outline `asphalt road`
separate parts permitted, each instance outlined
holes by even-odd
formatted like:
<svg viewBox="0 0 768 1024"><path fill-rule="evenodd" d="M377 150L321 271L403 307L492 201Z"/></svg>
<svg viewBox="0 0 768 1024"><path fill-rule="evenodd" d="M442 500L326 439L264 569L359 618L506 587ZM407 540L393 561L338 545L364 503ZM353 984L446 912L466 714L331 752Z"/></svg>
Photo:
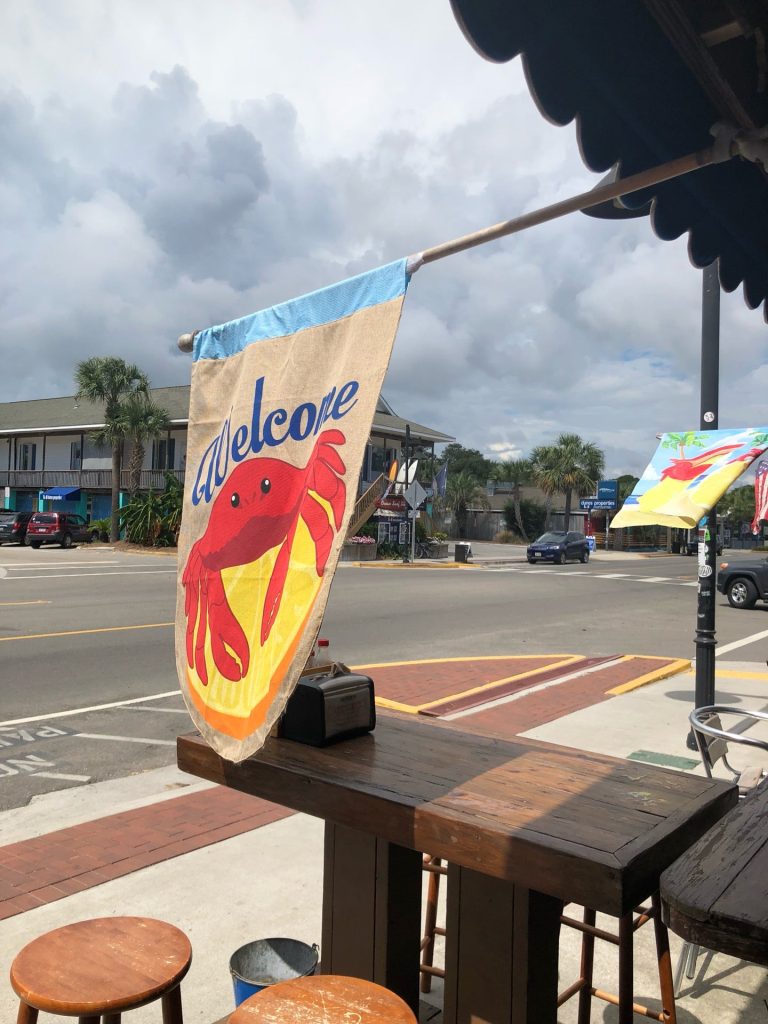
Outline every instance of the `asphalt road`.
<svg viewBox="0 0 768 1024"><path fill-rule="evenodd" d="M0 810L24 804L36 794L126 775L174 762L175 736L191 727L178 690L173 655L176 561L172 555L130 555L99 547L27 549L3 545L0 558ZM332 639L335 657L352 664L472 655L536 653L693 655L696 603L696 562L676 556L629 560L606 556L562 567L517 565L446 569L339 566L322 632ZM718 654L764 667L768 641L768 606L737 612L718 596Z"/></svg>

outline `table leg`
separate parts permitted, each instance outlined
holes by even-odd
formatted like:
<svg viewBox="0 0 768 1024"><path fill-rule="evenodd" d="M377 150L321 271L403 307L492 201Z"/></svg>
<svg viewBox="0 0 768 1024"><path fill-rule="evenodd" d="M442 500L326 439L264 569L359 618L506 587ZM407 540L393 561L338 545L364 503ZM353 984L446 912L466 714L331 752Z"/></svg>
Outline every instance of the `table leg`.
<svg viewBox="0 0 768 1024"><path fill-rule="evenodd" d="M327 822L325 833L325 852L321 956L323 972L352 976L376 982L396 993L417 1013L418 1003L422 854L387 842L372 835Z"/></svg>
<svg viewBox="0 0 768 1024"><path fill-rule="evenodd" d="M492 1024L557 1024L557 975L558 945L562 902L523 887L449 864L444 1024L470 1024L479 1020Z"/></svg>

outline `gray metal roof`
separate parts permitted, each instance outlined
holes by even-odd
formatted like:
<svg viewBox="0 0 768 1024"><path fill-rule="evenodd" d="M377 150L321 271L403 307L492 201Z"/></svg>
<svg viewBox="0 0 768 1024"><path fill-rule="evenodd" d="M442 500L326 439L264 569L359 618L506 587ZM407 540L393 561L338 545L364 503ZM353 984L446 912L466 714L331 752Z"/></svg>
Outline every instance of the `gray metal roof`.
<svg viewBox="0 0 768 1024"><path fill-rule="evenodd" d="M73 396L64 397L0 403L0 435L87 430L101 426L104 422L103 404L80 401L76 403ZM394 415L386 400L380 399L374 418L372 433L397 439L404 436L407 422L414 440L428 443L445 443L456 440L451 436ZM150 393L154 402L166 410L172 422L185 425L188 421L190 386L183 385L174 387L153 388Z"/></svg>

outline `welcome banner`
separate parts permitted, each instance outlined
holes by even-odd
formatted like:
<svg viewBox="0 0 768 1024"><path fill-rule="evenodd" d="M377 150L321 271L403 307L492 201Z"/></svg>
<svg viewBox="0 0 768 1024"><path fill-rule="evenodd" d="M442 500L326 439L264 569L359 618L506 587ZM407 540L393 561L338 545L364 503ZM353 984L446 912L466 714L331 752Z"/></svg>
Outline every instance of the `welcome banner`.
<svg viewBox="0 0 768 1024"><path fill-rule="evenodd" d="M729 487L768 447L768 427L665 433L652 459L634 489L610 524L610 529L646 525L663 525L672 527L693 528L707 514Z"/></svg>
<svg viewBox="0 0 768 1024"><path fill-rule="evenodd" d="M398 325L408 279L405 259L339 284L197 334L194 345L183 521L179 544L176 627L176 658L180 685L193 720L207 742L224 757L237 762L258 750L282 711L307 660L321 622L350 516L354 507L362 459Z"/></svg>

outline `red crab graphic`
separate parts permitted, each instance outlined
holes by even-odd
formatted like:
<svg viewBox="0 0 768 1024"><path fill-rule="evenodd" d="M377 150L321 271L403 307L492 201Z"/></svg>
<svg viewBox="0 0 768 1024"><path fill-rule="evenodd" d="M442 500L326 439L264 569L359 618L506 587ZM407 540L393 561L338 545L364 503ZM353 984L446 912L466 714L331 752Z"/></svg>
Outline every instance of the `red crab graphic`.
<svg viewBox="0 0 768 1024"><path fill-rule="evenodd" d="M669 466L662 470L661 475L662 480L668 477L683 481L690 481L703 474L716 462L725 460L729 454L741 446L737 444L732 444L715 448L688 459L678 459L672 458ZM752 448L748 452L727 461L751 463L758 455L762 454L763 448Z"/></svg>
<svg viewBox="0 0 768 1024"><path fill-rule="evenodd" d="M277 459L259 457L240 463L230 475L213 504L205 533L193 544L181 579L185 589L186 639L187 660L205 686L209 682L204 649L206 636L210 628L212 657L219 672L226 678L236 682L247 674L250 657L249 644L242 627L229 606L221 575L221 569L254 562L274 546L281 545L267 589L261 624L261 646L266 642L278 613L289 566L291 550L299 518L304 521L316 546L316 573L322 577L335 534L340 529L346 501L346 488L342 478L346 465L334 447L344 445L346 438L341 431L334 429L321 432L304 469ZM335 532L330 523L327 512L312 491L331 504Z"/></svg>

